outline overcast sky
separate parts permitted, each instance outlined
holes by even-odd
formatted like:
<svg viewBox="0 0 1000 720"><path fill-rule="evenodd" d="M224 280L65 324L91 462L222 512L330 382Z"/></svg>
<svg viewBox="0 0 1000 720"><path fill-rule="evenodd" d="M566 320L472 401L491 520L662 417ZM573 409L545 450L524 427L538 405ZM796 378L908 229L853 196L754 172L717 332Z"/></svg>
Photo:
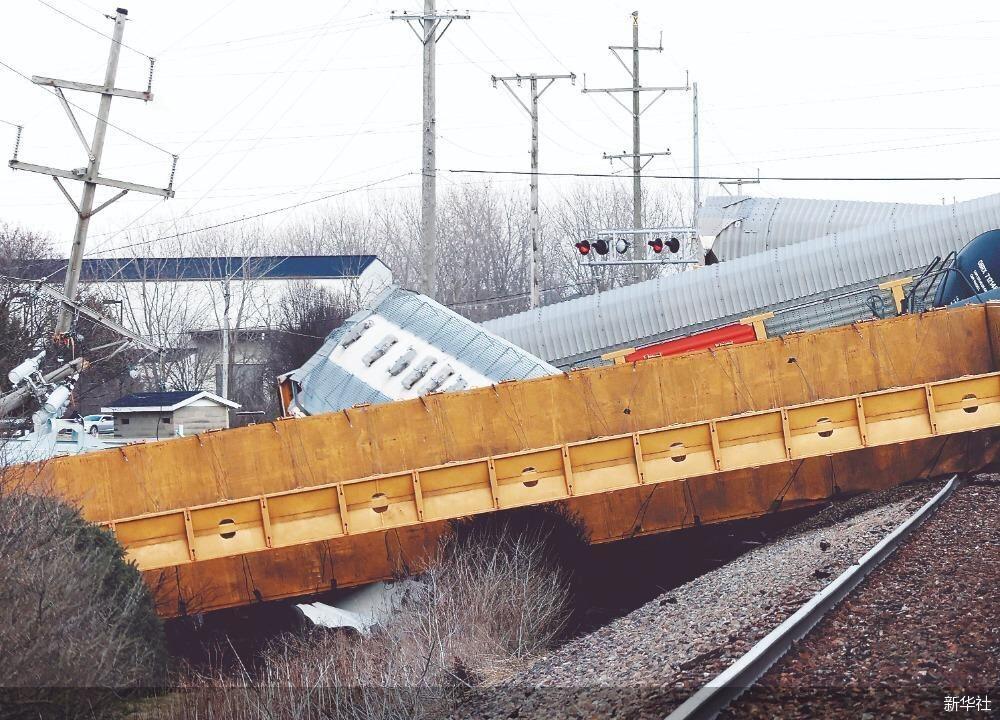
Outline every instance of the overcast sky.
<svg viewBox="0 0 1000 720"><path fill-rule="evenodd" d="M994 70L1000 7L984 2L695 2L564 0L493 0L468 7L472 20L455 23L438 46L439 192L453 183L487 183L488 176L445 172L449 169L523 170L528 167L529 119L506 91L491 87L490 74L577 73L577 86L560 81L542 98L541 165L543 172L609 172L601 152L620 152L631 145L631 117L608 96L580 93L584 72L589 86L624 86L631 80L606 47L631 43L630 11L639 10L642 44L656 45L663 30L664 53L642 53L643 84L683 85L686 69L699 84L703 175L868 176L1000 176L996 161L1000 130L996 125L1000 70ZM417 2L375 1L148 0L130 2L118 86L145 89L149 54L157 59L152 103L115 98L110 121L180 157L173 201L133 193L93 219L88 255L107 253L125 242L129 231L172 232L174 220L195 227L280 207L417 171L420 164L420 44L402 22L389 22L390 10L419 10ZM24 73L101 83L109 40L34 0L5 0L0 11L0 60ZM67 168L84 166L87 159L57 101L50 93L0 66L0 120L25 126L19 159ZM820 183L771 181L752 188L757 194L938 203L998 192L1000 182ZM49 178L4 168L0 173L0 220L47 232L65 249L74 230L74 214ZM691 172L691 94L671 92L643 115L643 151L672 150L672 157L653 160L648 173L685 175ZM166 184L170 156L111 129L101 174L153 185ZM45 0L79 21L110 35L114 4L91 0ZM415 192L420 176L409 175L339 197L337 202L377 203L397 192ZM542 201L557 199L573 180L542 178ZM311 206L270 216L263 222L274 228L316 210ZM1 154L10 157L16 130L0 122ZM527 177L494 175L497 186L527 187ZM97 96L73 92L71 100L96 112ZM720 193L719 185L705 181L703 195ZM89 137L93 120L78 112Z"/></svg>

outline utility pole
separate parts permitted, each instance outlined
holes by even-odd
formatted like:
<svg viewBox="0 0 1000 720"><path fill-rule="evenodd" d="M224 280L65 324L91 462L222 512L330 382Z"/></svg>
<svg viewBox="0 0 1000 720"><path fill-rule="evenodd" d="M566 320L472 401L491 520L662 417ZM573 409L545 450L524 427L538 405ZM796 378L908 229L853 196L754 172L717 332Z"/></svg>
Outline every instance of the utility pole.
<svg viewBox="0 0 1000 720"><path fill-rule="evenodd" d="M420 291L433 299L436 295L437 244L436 235L436 161L435 76L435 46L455 19L468 20L471 15L451 13L437 14L434 0L424 0L424 10L422 14L392 13L390 19L404 19L423 46L423 98L421 214L421 266Z"/></svg>
<svg viewBox="0 0 1000 720"><path fill-rule="evenodd" d="M13 169L42 173L52 176L64 196L77 213L77 221L63 293L71 300L75 301L90 220L94 215L131 191L135 191L170 198L174 196L172 185L177 159L174 154L168 185L165 189L102 177L99 172L107 130L111 101L114 96L152 101L151 87L154 61L150 57L150 70L146 91L135 91L116 88L115 83L125 24L128 11L119 7L113 19L115 24L103 85L36 76L32 76L32 83L53 88L88 156L88 167L66 170L22 162L17 159L17 150L9 165ZM101 96L92 142L88 143L64 93L63 89L97 93ZM59 178L82 181L84 185L80 205L76 205ZM56 334L64 334L69 331L73 314L63 305L60 309L56 329ZM118 193L95 208L96 191L98 184L118 189Z"/></svg>
<svg viewBox="0 0 1000 720"><path fill-rule="evenodd" d="M538 133L538 102L542 94L558 79L568 79L575 85L576 74L561 74L539 75L533 73L529 75L499 76L491 76L494 88L499 80L531 118L531 140L530 211L529 220L531 244L531 251L529 259L530 307L534 308L540 305L540 275L542 263L539 214L538 171L539 166ZM530 103L526 105L509 83L514 80L519 88L525 79L529 81ZM549 80L539 91L538 80Z"/></svg>
<svg viewBox="0 0 1000 720"><path fill-rule="evenodd" d="M662 32L658 46L639 46L638 11L634 11L631 16L633 21L632 44L628 46L609 46L609 50L632 77L632 87L596 88L587 88L585 75L583 93L601 92L606 94L632 115L633 133L632 153L624 152L617 155L604 155L605 159L631 159L633 179L633 229L641 229L643 225L641 187L641 173L645 166L657 155L668 155L669 151L657 153L641 153L640 130L640 116L668 91L690 91L690 85L687 80L684 86L655 86L645 87L640 84L640 51L662 52ZM645 107L641 107L641 96L642 92L654 92L658 93ZM632 93L631 108L616 97L617 93ZM630 68L622 58L618 51L632 50L632 63ZM645 248L641 250L645 256ZM642 158L648 158L644 163Z"/></svg>
<svg viewBox="0 0 1000 720"><path fill-rule="evenodd" d="M692 189L693 203L693 209L691 221L691 226L697 230L698 225L698 217L700 210L700 169L699 146L699 127L698 104L698 83L692 83L693 131L693 185Z"/></svg>
<svg viewBox="0 0 1000 720"><path fill-rule="evenodd" d="M229 399L230 374L230 322L229 318L230 306L230 278L226 276L223 286L224 310L222 322L222 337L221 341L222 361L221 396L225 399Z"/></svg>

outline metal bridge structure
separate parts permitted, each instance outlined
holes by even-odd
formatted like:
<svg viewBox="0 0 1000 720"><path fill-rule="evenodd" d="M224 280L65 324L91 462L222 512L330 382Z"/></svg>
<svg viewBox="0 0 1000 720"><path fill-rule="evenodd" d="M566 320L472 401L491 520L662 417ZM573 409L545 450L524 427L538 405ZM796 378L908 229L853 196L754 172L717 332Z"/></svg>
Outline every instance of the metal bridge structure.
<svg viewBox="0 0 1000 720"><path fill-rule="evenodd" d="M734 345L393 402L63 458L14 468L19 482L46 489L78 504L87 519L106 525L122 543L157 595L159 612L166 617L316 593L385 579L420 569L455 520L527 506L556 504L581 519L595 544L756 516L900 483L917 477L978 470L996 461L1000 445L1000 304L989 303L870 321Z"/></svg>

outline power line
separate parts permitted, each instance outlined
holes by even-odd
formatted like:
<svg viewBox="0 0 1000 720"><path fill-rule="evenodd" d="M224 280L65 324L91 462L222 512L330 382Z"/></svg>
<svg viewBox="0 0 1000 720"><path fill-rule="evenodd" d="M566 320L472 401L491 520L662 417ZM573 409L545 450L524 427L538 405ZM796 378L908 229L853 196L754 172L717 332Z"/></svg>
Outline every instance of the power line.
<svg viewBox="0 0 1000 720"><path fill-rule="evenodd" d="M174 153L123 128L109 121L105 120L105 124L142 143L174 158ZM36 87L42 87L35 84L29 76L18 70L1 59L0 60L0 65L24 79ZM67 99L65 101L70 105L93 118L100 120L98 115ZM55 91L42 88L48 92L59 97Z"/></svg>
<svg viewBox="0 0 1000 720"><path fill-rule="evenodd" d="M58 8L43 0L36 0L41 4L77 24L105 38L150 60L154 59L149 55L120 41L116 41L113 36L107 34L80 20Z"/></svg>
<svg viewBox="0 0 1000 720"><path fill-rule="evenodd" d="M416 174L411 171L376 181L312 199L242 217L220 222L215 224L133 243L117 246L100 251L101 254L151 244L159 241L177 238L201 232L241 223L315 203L378 186L398 179Z"/></svg>
<svg viewBox="0 0 1000 720"><path fill-rule="evenodd" d="M764 181L809 182L924 182L933 181L940 182L963 181L1000 181L1000 176L825 176L760 176L752 178ZM445 172L458 174L529 175L531 171L475 169L456 169L444 168ZM611 173L559 172L538 172L539 175L558 177L599 178L621 178L621 176ZM692 180L697 178L693 175L659 175L645 175L650 179L675 180ZM698 175L697 179L713 181L738 179L737 175L720 175L716 176Z"/></svg>

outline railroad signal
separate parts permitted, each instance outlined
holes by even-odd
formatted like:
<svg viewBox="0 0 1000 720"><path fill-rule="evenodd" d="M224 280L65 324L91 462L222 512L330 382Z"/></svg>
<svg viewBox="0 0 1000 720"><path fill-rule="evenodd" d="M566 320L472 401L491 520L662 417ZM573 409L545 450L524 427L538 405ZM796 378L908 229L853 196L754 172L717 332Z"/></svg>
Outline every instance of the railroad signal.
<svg viewBox="0 0 1000 720"><path fill-rule="evenodd" d="M630 241L623 239L618 239L615 244L615 249L618 254L624 254L630 249L631 245Z"/></svg>
<svg viewBox="0 0 1000 720"><path fill-rule="evenodd" d="M581 255L589 255L592 250L599 255L607 255L610 250L610 247L607 241L603 239L598 239L592 243L587 240L583 240L576 243L575 246Z"/></svg>
<svg viewBox="0 0 1000 720"><path fill-rule="evenodd" d="M652 249L654 253L658 254L662 252L664 248L668 249L670 253L675 253L679 252L680 246L680 241L675 237L671 237L665 243L662 238L658 238L648 241L648 246Z"/></svg>

